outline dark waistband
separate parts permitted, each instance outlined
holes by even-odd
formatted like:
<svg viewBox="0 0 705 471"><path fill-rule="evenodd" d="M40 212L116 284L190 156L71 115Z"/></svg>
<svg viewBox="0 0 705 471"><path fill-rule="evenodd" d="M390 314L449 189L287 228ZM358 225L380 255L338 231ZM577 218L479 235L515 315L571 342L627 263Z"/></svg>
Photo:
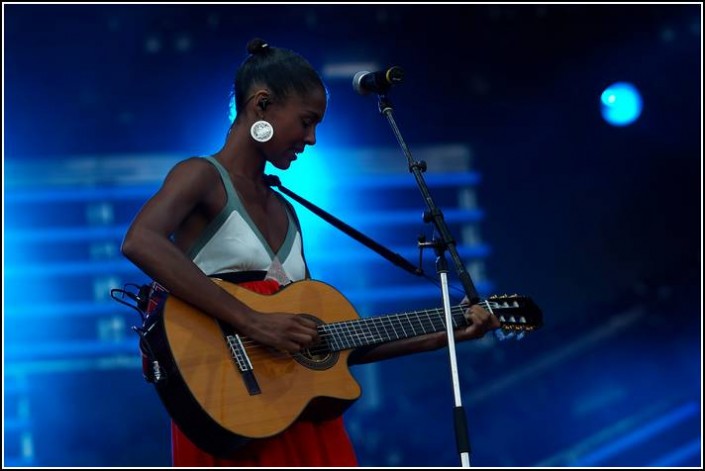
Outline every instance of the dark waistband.
<svg viewBox="0 0 705 471"><path fill-rule="evenodd" d="M231 272L215 274L209 275L209 277L222 279L225 281L237 284L245 282L256 281L261 281L265 279L267 274L267 271L242 271L238 272Z"/></svg>

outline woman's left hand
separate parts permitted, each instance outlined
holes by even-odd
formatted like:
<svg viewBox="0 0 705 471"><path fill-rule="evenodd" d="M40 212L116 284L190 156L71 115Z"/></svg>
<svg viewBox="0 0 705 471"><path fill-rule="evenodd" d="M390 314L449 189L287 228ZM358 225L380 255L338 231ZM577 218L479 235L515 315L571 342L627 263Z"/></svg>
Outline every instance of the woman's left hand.
<svg viewBox="0 0 705 471"><path fill-rule="evenodd" d="M488 332L496 329L500 327L500 323L497 318L479 304L475 304L466 308L465 316L468 321L469 325L462 329L455 330L455 339L459 341L482 338ZM461 305L469 305L467 297L461 303Z"/></svg>

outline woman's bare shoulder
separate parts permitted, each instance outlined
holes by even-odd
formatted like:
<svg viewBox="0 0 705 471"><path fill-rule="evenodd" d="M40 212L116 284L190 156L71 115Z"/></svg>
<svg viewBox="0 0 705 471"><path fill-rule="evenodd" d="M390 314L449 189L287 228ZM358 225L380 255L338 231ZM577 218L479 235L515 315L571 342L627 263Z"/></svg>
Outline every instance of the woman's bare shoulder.
<svg viewBox="0 0 705 471"><path fill-rule="evenodd" d="M170 170L165 181L173 180L189 182L193 184L196 183L210 184L218 179L218 173L215 167L203 157L190 157L176 163Z"/></svg>

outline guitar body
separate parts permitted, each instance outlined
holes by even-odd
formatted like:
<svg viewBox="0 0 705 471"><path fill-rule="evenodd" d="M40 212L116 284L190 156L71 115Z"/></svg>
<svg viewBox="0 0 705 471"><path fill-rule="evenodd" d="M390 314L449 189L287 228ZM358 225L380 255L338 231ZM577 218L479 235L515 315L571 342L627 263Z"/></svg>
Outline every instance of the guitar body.
<svg viewBox="0 0 705 471"><path fill-rule="evenodd" d="M242 350L238 350L252 367L243 373L228 341L227 327L222 328L218 321L177 298L168 296L161 316L156 316L145 337L163 371L155 386L171 417L194 443L211 454L225 456L250 439L269 437L280 433L300 417L310 420L329 419L340 415L361 395L361 388L349 371L347 361L350 351L283 353L241 337ZM252 308L263 313L292 312L307 314L324 323L359 319L358 315L347 299L331 286L318 281L302 281L291 284L273 295L258 294L228 282L213 280L236 298ZM230 332L230 339L235 338L235 332Z"/></svg>
<svg viewBox="0 0 705 471"><path fill-rule="evenodd" d="M320 281L308 280L292 283L273 295L263 295L219 279L212 280L241 302L262 313L289 312L307 316L318 323L319 342L309 348L292 354L275 350L238 335L234 329L173 296L167 296L161 312L150 315L138 331L142 337L140 346L145 360L145 377L153 383L170 416L193 443L212 455L226 458L249 440L270 437L282 432L298 419L323 420L339 417L361 394L361 388L349 371L347 361L352 349L446 330L446 317L443 309L423 310L361 319L349 301L333 287ZM520 337L543 325L542 310L529 298L516 295L491 296L482 303L500 322L502 338ZM454 329L469 325L465 315L466 307L460 305L451 308Z"/></svg>

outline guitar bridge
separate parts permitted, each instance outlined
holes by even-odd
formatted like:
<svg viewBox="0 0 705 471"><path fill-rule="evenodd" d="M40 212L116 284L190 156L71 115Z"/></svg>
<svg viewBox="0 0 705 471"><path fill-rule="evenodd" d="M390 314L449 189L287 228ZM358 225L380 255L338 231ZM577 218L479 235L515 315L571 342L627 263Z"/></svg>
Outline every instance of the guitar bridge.
<svg viewBox="0 0 705 471"><path fill-rule="evenodd" d="M226 335L226 339L232 356L241 374L246 387L250 395L254 395L261 394L261 390L254 374L252 364L245 350L239 335L235 334Z"/></svg>

